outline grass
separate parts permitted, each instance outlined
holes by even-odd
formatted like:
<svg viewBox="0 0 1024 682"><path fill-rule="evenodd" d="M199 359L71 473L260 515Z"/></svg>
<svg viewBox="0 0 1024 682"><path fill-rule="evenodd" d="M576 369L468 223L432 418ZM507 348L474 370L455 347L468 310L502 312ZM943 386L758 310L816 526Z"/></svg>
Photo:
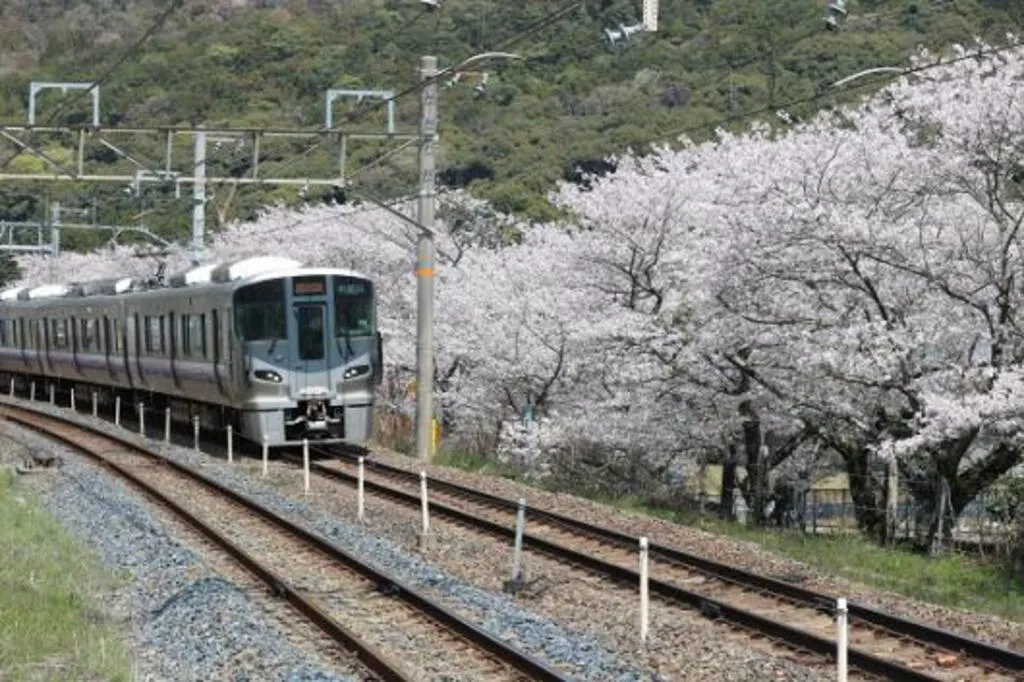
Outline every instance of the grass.
<svg viewBox="0 0 1024 682"><path fill-rule="evenodd" d="M819 570L864 584L936 604L990 614L1017 621L1024 621L1024 583L999 564L952 553L933 558L906 549L882 547L853 534L811 536L791 531L780 531L758 528L725 521L711 515L702 516L694 512L647 505L640 498L628 496L616 497L596 491L558 486L558 490L575 494L606 504L680 524L699 527L712 533L753 542L770 551L793 558ZM505 474L497 463L486 456L455 452L439 454L435 463L481 473Z"/></svg>
<svg viewBox="0 0 1024 682"><path fill-rule="evenodd" d="M949 552L934 559L907 549L882 547L855 534L821 535L806 535L798 532L763 529L729 522L710 516L700 516L692 512L650 507L632 498L607 501L615 506L681 524L699 527L710 532L753 542L768 550L797 560L828 573L932 603L995 615L1015 621L1024 621L1024 583L999 564Z"/></svg>
<svg viewBox="0 0 1024 682"><path fill-rule="evenodd" d="M510 477L510 473L497 461L484 455L476 454L460 450L441 450L433 457L433 464L455 468L471 472L501 476Z"/></svg>
<svg viewBox="0 0 1024 682"><path fill-rule="evenodd" d="M114 585L116 581L82 545L64 531L41 507L36 499L19 488L13 471L0 471L0 627L0 679L13 681L130 680L130 665L121 643L121 631L103 621L93 609L96 592Z"/></svg>

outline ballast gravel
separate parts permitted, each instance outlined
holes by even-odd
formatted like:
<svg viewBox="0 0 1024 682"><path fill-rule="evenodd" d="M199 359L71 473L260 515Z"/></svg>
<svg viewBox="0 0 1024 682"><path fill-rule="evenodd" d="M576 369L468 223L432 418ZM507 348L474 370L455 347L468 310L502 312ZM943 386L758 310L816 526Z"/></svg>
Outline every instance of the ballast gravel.
<svg viewBox="0 0 1024 682"><path fill-rule="evenodd" d="M280 494L248 476L224 470L222 463L194 450L166 446L161 449L164 454L202 470L211 478L238 491L295 520L304 521L306 526L320 533L336 545L384 570L414 589L429 590L442 596L446 604L458 607L461 613L471 613L478 625L500 639L512 643L525 652L569 672L573 679L629 682L662 679L645 673L614 656L585 634L568 630L554 621L521 608L509 597L478 588L455 578L415 555L403 552L391 540L373 535L356 526L342 522L314 509L302 502Z"/></svg>
<svg viewBox="0 0 1024 682"><path fill-rule="evenodd" d="M194 553L182 546L128 489L118 481L78 461L69 450L20 427L6 423L0 431L0 462L15 463L32 450L58 453L63 459L60 475L49 477L48 485L40 487L44 506L59 522L92 547L106 565L125 577L125 583L104 596L104 617L127 624L130 637L128 645L133 656L136 680L286 680L290 682L341 682L355 678L337 675L310 664L306 655L282 640L281 634L237 587L209 571Z"/></svg>
<svg viewBox="0 0 1024 682"><path fill-rule="evenodd" d="M441 595L449 605L474 615L478 625L500 639L510 642L525 652L565 671L574 679L626 682L667 679L634 666L608 651L587 634L567 629L553 620L530 612L518 606L510 597L478 588L451 576L415 555L404 552L388 539L374 536L358 526L342 522L314 509L302 502L285 496L243 473L235 473L222 461L188 448L149 442L167 456L201 470L211 478L305 524L347 551L369 561L414 588L429 590ZM78 415L76 419L113 435L134 437L131 432L104 421ZM69 412L37 403L32 407L64 418ZM320 678L288 677L276 679L303 680ZM59 451L58 446L51 446L51 450Z"/></svg>

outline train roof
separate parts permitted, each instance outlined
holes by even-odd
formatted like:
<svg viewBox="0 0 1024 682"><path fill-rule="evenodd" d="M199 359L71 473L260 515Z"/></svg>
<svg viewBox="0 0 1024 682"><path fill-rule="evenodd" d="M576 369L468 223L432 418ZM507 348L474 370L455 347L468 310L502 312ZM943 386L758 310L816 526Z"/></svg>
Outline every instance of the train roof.
<svg viewBox="0 0 1024 682"><path fill-rule="evenodd" d="M224 287L232 290L249 284L278 278L302 275L336 275L368 279L364 274L348 269L324 267L310 267L292 259L270 256L257 257L202 265L173 275L164 283L149 282L138 278L127 277L68 284L50 284L33 287L20 286L0 292L0 302L8 303L94 296L118 296L135 293L164 292L189 288Z"/></svg>

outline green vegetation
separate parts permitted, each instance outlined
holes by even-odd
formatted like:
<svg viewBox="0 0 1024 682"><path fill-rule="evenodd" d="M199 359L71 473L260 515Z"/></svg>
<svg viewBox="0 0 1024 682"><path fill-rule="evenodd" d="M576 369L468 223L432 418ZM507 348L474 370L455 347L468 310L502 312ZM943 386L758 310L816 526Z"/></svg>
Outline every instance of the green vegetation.
<svg viewBox="0 0 1024 682"><path fill-rule="evenodd" d="M32 499L18 487L11 471L3 471L0 476L0 587L0 678L7 680L130 680L130 666L121 645L121 632L105 623L92 607L96 592L114 585L114 579Z"/></svg>
<svg viewBox="0 0 1024 682"><path fill-rule="evenodd" d="M591 490L583 490L561 485L555 491L572 493L618 508L679 524L697 527L712 533L752 542L769 551L792 558L827 573L924 601L967 610L987 613L1013 620L1024 620L1024 582L1014 577L1006 566L952 553L933 558L907 550L885 548L852 534L812 536L792 531L777 531L724 521L713 515L650 505L634 496L615 496ZM502 474L500 465L484 455L450 454L442 453L435 463L475 472ZM515 477L521 483L532 484L527 478Z"/></svg>
<svg viewBox="0 0 1024 682"><path fill-rule="evenodd" d="M520 479L500 463L491 457L480 453L474 453L467 450L453 450L443 449L437 453L433 459L433 464L455 468L470 472L500 476L516 480Z"/></svg>
<svg viewBox="0 0 1024 682"><path fill-rule="evenodd" d="M618 507L685 525L695 526L710 532L756 543L765 549L795 559L824 572L925 601L962 609L989 613L1012 620L1024 620L1024 582L1013 577L1006 567L953 553L933 558L907 550L885 548L852 534L812 536L792 531L776 531L724 521L712 516L701 516L695 513L647 506L634 499L605 500Z"/></svg>
<svg viewBox="0 0 1024 682"><path fill-rule="evenodd" d="M439 12L425 12L416 0L250 2L250 9L190 0L145 48L102 86L103 122L144 125L196 123L287 127L323 125L323 91L332 87L402 91L415 84L420 54L435 54L443 67L485 50L508 49L527 57L523 62L488 62L475 67L490 73L485 94L478 96L470 82L442 88L440 127L440 181L449 184L469 183L471 191L502 209L536 220L557 215L545 197L559 179L573 177L577 167L600 171L607 156L675 141L680 132L706 139L713 123L735 128L748 124L750 112L769 119L779 107L799 118L865 91L829 91L829 83L867 67L904 63L918 45L940 48L981 35L998 43L1024 13L1020 0L939 2L895 0L852 0L848 22L840 32L823 31L824 2L808 0L687 0L661 4L659 31L610 46L603 29L639 23L641 0L588 1L558 21L509 44L555 8L543 1L445 0ZM24 121L30 80L89 80L147 28L161 3L154 0L80 0L71 7L56 0L3 3L0 16L0 120ZM144 212L146 224L165 236L180 237L187 233L189 197L176 198L171 188L149 190L141 197L128 196L120 186L4 184L0 191L0 219L39 219L45 200L60 199L68 205L98 204L101 222L125 224ZM295 188L218 189L209 212L211 222L251 217L262 204L299 201ZM412 152L392 156L358 178L363 187L385 196L408 195L416 178ZM337 161L327 151L311 153L300 165L288 162L307 143L268 143L261 151L263 172L302 175L316 169L325 172ZM249 170L246 150L211 151L210 172L242 175ZM360 142L349 150L353 170L376 158L392 146ZM90 161L131 174L132 165L99 146L90 152ZM124 145L136 158L159 159L162 141L139 139ZM398 101L398 121L405 130L415 125L419 100L414 94ZM53 158L66 159L74 141L51 139L40 144ZM62 122L87 121L87 97L57 117ZM350 128L382 130L385 115L380 110ZM42 94L40 117L56 111L58 93ZM67 232L65 242L91 245L95 234ZM10 166L27 168L40 162L23 154ZM174 157L187 160L192 152L183 138ZM335 197L310 190L310 200ZM14 150L1 143L0 159ZM336 119L349 104L338 102Z"/></svg>

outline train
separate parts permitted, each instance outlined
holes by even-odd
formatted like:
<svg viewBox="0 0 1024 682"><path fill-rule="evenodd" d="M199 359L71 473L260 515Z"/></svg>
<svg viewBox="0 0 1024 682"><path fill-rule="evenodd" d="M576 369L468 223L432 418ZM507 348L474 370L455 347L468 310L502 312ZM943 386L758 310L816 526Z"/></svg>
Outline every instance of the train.
<svg viewBox="0 0 1024 682"><path fill-rule="evenodd" d="M305 266L291 259L264 256L197 266L167 278L124 278L7 289L0 297L0 389L53 390L66 397L74 389L81 399L169 413L172 422L196 423L205 429L231 429L243 438L272 447L292 446L307 441L363 445L372 435L374 392L383 375L382 337L377 328L375 287L371 278L347 269Z"/></svg>

